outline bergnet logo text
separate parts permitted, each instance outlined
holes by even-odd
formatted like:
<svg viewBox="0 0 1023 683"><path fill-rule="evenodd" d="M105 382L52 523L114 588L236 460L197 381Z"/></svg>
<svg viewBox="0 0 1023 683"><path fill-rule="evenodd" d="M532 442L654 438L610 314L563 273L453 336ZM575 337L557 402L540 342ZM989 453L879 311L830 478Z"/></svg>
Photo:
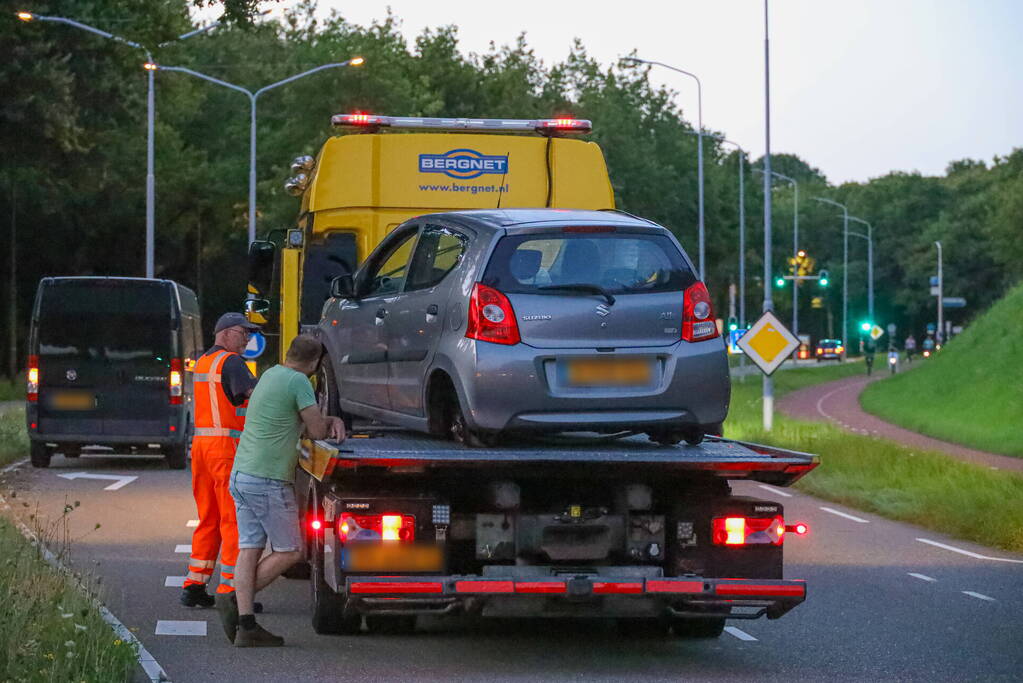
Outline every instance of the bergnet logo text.
<svg viewBox="0 0 1023 683"><path fill-rule="evenodd" d="M490 193L509 193L509 185L462 185L455 183L444 185L427 185L423 184L419 185L419 191L440 192L458 192L471 194Z"/></svg>
<svg viewBox="0 0 1023 683"><path fill-rule="evenodd" d="M477 151L469 149L455 149L442 154L419 154L419 172L424 173L442 173L452 178L461 179L471 179L486 174L507 174L509 165L507 155L485 155Z"/></svg>

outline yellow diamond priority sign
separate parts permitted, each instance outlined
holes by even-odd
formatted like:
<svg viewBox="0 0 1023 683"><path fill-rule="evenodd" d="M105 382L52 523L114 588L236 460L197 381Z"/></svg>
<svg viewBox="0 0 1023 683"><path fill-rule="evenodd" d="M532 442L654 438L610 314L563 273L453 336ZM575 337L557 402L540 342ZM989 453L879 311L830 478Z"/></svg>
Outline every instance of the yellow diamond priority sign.
<svg viewBox="0 0 1023 683"><path fill-rule="evenodd" d="M884 334L884 330L879 326L875 324L870 331L870 336L875 342Z"/></svg>
<svg viewBox="0 0 1023 683"><path fill-rule="evenodd" d="M799 347L800 341L776 318L772 312L765 312L755 324L739 339L737 344L746 354L765 374L770 375Z"/></svg>

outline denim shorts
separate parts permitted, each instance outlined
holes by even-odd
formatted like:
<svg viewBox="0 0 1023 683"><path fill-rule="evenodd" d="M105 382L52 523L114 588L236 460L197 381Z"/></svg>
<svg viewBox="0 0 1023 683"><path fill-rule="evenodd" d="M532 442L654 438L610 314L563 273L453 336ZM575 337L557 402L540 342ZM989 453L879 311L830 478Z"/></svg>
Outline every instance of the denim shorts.
<svg viewBox="0 0 1023 683"><path fill-rule="evenodd" d="M300 548L299 523L297 505L293 485L287 482L264 478L236 471L231 474L229 490L235 501L239 539L238 549L263 549L268 540L273 551L282 552L295 551Z"/></svg>

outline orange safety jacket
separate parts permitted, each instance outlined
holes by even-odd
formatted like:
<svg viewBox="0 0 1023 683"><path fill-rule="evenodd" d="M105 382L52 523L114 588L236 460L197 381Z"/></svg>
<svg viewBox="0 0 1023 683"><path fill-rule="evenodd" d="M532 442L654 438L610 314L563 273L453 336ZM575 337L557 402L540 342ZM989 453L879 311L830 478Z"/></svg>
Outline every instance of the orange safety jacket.
<svg viewBox="0 0 1023 683"><path fill-rule="evenodd" d="M192 443L192 476L193 492L200 518L194 533L185 586L207 583L211 578L219 554L221 565L221 579L217 593L232 592L238 540L234 502L228 489L235 451L244 426L247 400L239 406L232 405L221 383L224 364L234 354L223 349L200 357L196 362L193 374L194 418L194 433Z"/></svg>

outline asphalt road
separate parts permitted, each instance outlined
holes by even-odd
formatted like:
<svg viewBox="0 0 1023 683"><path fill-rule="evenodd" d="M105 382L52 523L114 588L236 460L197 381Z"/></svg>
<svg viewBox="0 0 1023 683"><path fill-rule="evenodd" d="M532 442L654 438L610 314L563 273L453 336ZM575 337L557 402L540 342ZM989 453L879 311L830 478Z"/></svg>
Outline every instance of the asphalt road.
<svg viewBox="0 0 1023 683"><path fill-rule="evenodd" d="M415 635L332 637L314 635L309 622L308 582L282 579L260 596L267 609L259 621L288 640L285 649L235 650L225 640L215 612L179 607L177 587L166 587L167 577L182 577L187 556L175 548L190 543L189 520L196 518L187 471L168 471L160 459L87 456L72 461L56 455L49 470L34 470L27 466L3 476L2 490L24 517L34 509L47 518L59 517L65 504L81 503L69 516L73 567L98 579L108 606L142 641L175 682L445 680L527 681L534 680L618 681L623 680L1019 680L1023 675L1023 557L989 549L791 492L746 482L735 486L736 492L784 502L787 520L808 522L810 535L786 541L787 577L808 580L808 600L780 620L734 621L718 641L691 641L625 634L611 623L543 620L470 622L458 619L422 619ZM77 472L138 477L113 491L117 481L59 477ZM205 635L163 635L180 627Z"/></svg>

